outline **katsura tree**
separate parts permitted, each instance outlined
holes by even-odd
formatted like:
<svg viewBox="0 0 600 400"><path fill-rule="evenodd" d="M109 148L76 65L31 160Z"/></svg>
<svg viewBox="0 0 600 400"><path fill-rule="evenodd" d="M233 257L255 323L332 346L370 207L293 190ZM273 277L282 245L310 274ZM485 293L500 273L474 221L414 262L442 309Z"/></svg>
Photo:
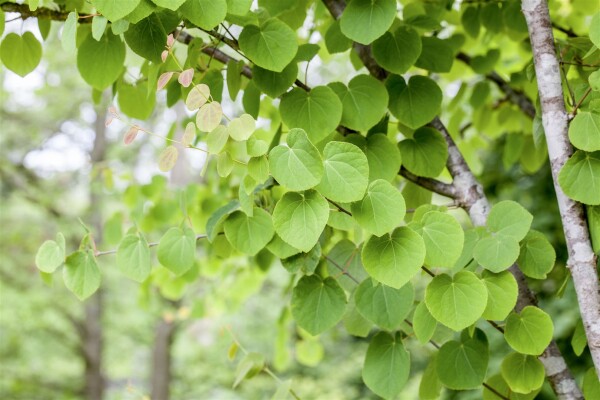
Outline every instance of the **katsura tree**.
<svg viewBox="0 0 600 400"><path fill-rule="evenodd" d="M96 258L109 256L123 275L147 285L159 281L201 280L205 272L197 260L244 256L262 269L283 267L290 273L290 287L276 307L293 320L299 335L306 343L333 329L369 342L361 372L364 384L381 398L398 398L410 378L421 376L420 398L438 398L443 387L455 391L480 389L484 399L534 399L546 380L561 400L600 397L600 307L597 266L600 238L600 18L597 1L520 1L271 0L31 0L22 4L4 1L1 6L10 24L0 46L0 58L4 67L23 77L33 71L43 57L42 39L58 34L66 57L73 57L94 98L109 89L115 98L106 124L121 124L125 146L151 135L164 137L165 145L156 162L162 171L170 171L182 150L205 159L204 182L181 197L178 223L164 229L161 239L150 243L144 230L144 199L130 195L131 213L120 228L128 229L115 250L96 248L93 229L85 234L78 249L67 249L61 235L42 244L35 259L43 274L61 271L66 287L83 301L100 288L102 277ZM565 285L573 285L582 321L571 321L573 350L581 357L567 360L554 338L553 317L540 307L530 283L548 278L556 263L555 249L543 233L531 228L536 218L515 198L490 202L481 183L486 150L504 140L500 169L515 166L529 175L549 165L567 253ZM170 107L182 102L189 112L171 132L152 132L143 125L154 109L157 94ZM262 354L244 350L234 385L261 372L277 377ZM273 398L302 397L289 382L281 384ZM19 30L18 20L37 17L40 34ZM427 365L411 362L411 351L430 355ZM492 341L505 343L490 353ZM65 21L53 30L50 21ZM240 345L236 338L230 356ZM152 194L160 197L164 185Z"/></svg>

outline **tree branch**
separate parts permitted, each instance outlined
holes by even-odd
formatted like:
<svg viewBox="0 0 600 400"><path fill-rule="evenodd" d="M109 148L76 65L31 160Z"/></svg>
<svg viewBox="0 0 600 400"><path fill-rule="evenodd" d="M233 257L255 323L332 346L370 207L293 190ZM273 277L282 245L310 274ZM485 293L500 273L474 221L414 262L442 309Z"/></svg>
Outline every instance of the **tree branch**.
<svg viewBox="0 0 600 400"><path fill-rule="evenodd" d="M1 3L0 8L6 12L10 12L19 13L21 19L36 18L49 20L62 21L66 20L69 14L69 13L44 7L39 7L32 12L27 4L5 3ZM91 16L81 15L77 18L80 23L91 23L93 19L89 17Z"/></svg>
<svg viewBox="0 0 600 400"><path fill-rule="evenodd" d="M474 224L480 226L485 224L490 207L482 186L471 171L457 146L439 117L435 117L429 124L439 130L444 136L448 146L448 156L447 167L454 179L453 184L456 195L455 199L467 210ZM547 377L559 398L564 399L570 398L575 399L583 398L556 344L553 340L549 346L539 358L545 367ZM536 304L535 297L528 287L524 275L514 264L509 270L514 275L519 287L518 305L523 306ZM334 18L338 19L345 7L345 0L322 0ZM372 66L375 60L365 60L366 54L358 54L366 65L372 65L369 69L374 76L380 77L385 75Z"/></svg>
<svg viewBox="0 0 600 400"><path fill-rule="evenodd" d="M522 7L528 27L538 84L538 89L542 111L542 119L545 132L553 179L569 255L568 264L573 280L589 348L598 375L600 378L600 297L595 255L592 248L583 207L581 204L567 197L558 183L558 174L574 150L568 138L568 115L565 107L558 59L555 51L551 20L547 3L543 0L523 0Z"/></svg>
<svg viewBox="0 0 600 400"><path fill-rule="evenodd" d="M503 92L507 95L509 101L517 106L529 117L533 119L536 113L535 106L529 97L525 93L510 86L510 84L497 73L493 71L485 75L487 79L495 83L500 89ZM459 52L455 57L459 60L470 66L471 64L471 57L463 52Z"/></svg>

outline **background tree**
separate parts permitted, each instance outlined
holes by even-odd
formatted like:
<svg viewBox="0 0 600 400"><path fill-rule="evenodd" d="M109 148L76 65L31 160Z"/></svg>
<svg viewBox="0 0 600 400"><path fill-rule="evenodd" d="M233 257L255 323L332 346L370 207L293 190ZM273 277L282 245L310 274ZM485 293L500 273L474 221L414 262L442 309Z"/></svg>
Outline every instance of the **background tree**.
<svg viewBox="0 0 600 400"><path fill-rule="evenodd" d="M109 220L121 237L115 250L99 250L92 231L84 236L78 251L67 251L61 240L44 242L36 257L37 267L49 274L61 267L66 287L83 300L99 289L107 262L138 283L149 300L155 287L161 296L176 302L178 315L187 318L186 293L202 293L203 304L193 306L200 313L220 307L208 293L215 289L227 310L235 292L250 293L274 275L287 282L275 304L281 304L275 354L267 364L264 353L247 350L232 332L231 358L242 349L234 386L262 371L280 383L275 398L302 397L301 387L279 378L272 368L286 372L286 345L294 343L297 361L312 366L322 358L324 340L346 331L363 351L362 381L374 394L386 398L415 394L414 382L420 382L419 397L458 396L495 398L551 396L545 382L560 399L598 396L599 314L597 262L600 194L598 79L600 13L592 7L551 3L557 17L551 22L545 2L535 2L515 2L398 2L391 0L258 1L258 8L248 0L131 0L117 3L98 0L90 2L2 3L2 9L21 19L37 16L42 37L50 35L48 20L64 20L60 37L65 53L77 53L77 66L84 81L93 88L93 99L109 87L116 97L106 125L125 124L124 144L140 143L139 136L162 136L166 144L155 162L163 172L172 169L183 151L194 151L204 179L165 199L165 180L155 176L149 185L130 185L123 193L124 209ZM0 48L0 57L7 68L23 77L36 68L43 49L33 33L6 33ZM141 121L149 118L164 88L169 108L182 101L190 112L175 119L173 126L153 129ZM581 321L572 312L562 321L557 295L579 304ZM169 311L163 315L168 326L174 315ZM553 183L558 195L559 214L552 191ZM153 246L159 266L153 267ZM549 153L551 175L545 162ZM538 90L541 108L535 106Z"/></svg>

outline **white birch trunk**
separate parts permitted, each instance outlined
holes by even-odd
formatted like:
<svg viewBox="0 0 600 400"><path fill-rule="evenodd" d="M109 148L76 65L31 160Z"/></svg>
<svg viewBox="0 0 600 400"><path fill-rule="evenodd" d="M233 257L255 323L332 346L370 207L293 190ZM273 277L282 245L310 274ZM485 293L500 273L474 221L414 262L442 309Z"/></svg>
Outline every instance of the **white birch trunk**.
<svg viewBox="0 0 600 400"><path fill-rule="evenodd" d="M522 9L528 25L542 110L542 119L545 132L553 179L569 255L568 266L572 275L588 344L597 373L600 378L600 298L598 278L596 267L596 258L593 252L584 212L582 205L566 196L558 183L558 173L571 155L573 150L568 138L568 116L565 108L559 64L556 55L548 6L546 0L522 0Z"/></svg>

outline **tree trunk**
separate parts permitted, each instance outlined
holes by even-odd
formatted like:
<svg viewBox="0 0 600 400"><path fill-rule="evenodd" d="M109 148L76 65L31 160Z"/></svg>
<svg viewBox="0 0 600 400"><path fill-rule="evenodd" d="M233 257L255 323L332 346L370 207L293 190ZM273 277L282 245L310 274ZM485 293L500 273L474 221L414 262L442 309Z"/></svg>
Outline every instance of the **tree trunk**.
<svg viewBox="0 0 600 400"><path fill-rule="evenodd" d="M576 291L581 315L590 351L598 375L600 378L600 296L596 260L592 247L583 206L565 195L558 183L558 174L574 150L568 138L568 116L565 106L559 64L555 50L551 22L547 2L543 0L523 0L522 9L527 22L532 49L542 111L542 119L545 132L553 179L566 241L569 258L567 265L570 270Z"/></svg>
<svg viewBox="0 0 600 400"><path fill-rule="evenodd" d="M151 384L151 400L168 400L171 378L171 347L177 326L174 321L167 321L161 318L155 329L155 336L152 359Z"/></svg>
<svg viewBox="0 0 600 400"><path fill-rule="evenodd" d="M100 288L85 304L82 334L82 345L85 361L85 378L84 391L86 400L102 400L104 395L105 379L102 369L103 339L102 317L103 307L103 300ZM95 134L94 144L90 154L92 168L105 160L106 152L105 120L106 116L106 101L102 101L96 109ZM91 181L89 189L90 202L89 206L91 223L94 227L96 243L98 244L102 234L102 213L100 207L101 201L98 191L95 187L95 182Z"/></svg>

